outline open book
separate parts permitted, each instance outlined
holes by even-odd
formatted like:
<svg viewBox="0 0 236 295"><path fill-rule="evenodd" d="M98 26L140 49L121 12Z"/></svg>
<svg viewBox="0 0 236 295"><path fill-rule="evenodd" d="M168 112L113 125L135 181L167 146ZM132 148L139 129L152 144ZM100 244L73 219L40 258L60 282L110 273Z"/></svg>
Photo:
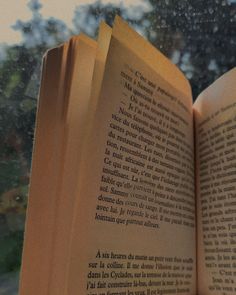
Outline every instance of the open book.
<svg viewBox="0 0 236 295"><path fill-rule="evenodd" d="M72 38L68 43L48 51L44 58L33 158L32 171L21 274L20 295L160 295L164 294L199 295L236 295L236 70L231 70L202 92L193 106L190 85L182 73L162 54L117 17L112 29L105 24L101 24L97 43L83 35Z"/></svg>

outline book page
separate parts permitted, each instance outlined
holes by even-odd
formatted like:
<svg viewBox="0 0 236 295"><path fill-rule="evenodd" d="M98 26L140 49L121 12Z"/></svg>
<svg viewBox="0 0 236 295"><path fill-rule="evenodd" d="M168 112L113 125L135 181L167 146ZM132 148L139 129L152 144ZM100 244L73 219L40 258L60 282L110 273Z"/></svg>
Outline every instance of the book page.
<svg viewBox="0 0 236 295"><path fill-rule="evenodd" d="M54 246L51 261L50 281L48 295L54 293L59 295L65 284L66 272L66 266L68 258L69 244L73 215L74 202L77 196L76 188L84 139L86 132L85 126L87 117L93 72L97 46L96 42L88 37L83 35L79 35L70 39L68 52L66 77L67 82L64 100L64 109L65 117L63 129L64 135L63 155L57 160L63 163L61 176L57 184L57 197L58 203L55 218Z"/></svg>
<svg viewBox="0 0 236 295"><path fill-rule="evenodd" d="M69 245L74 203L76 196L76 186L83 140L85 136L85 122L88 109L92 78L96 52L96 42L85 36L81 35L71 38L69 43L49 51L45 57L38 111L35 141L29 198L29 205L27 213L26 233L24 246L23 265L21 275L21 295L33 294L37 285L37 295L43 295L55 293L59 295L65 284L66 273L66 266L68 258Z"/></svg>
<svg viewBox="0 0 236 295"><path fill-rule="evenodd" d="M112 30L106 23L102 22L101 22L99 27L99 31L97 43L98 47L97 48L96 57L93 76L92 81L91 97L90 106L90 111L89 120L90 122L93 118L94 114L97 104L97 102L99 95L104 72L105 64L109 47L111 36Z"/></svg>
<svg viewBox="0 0 236 295"><path fill-rule="evenodd" d="M98 100L101 88L105 66L108 51L111 37L112 30L110 26L103 22L101 22L99 27L99 31L97 43L97 47L95 59L94 69L92 79L91 91L90 95L88 111L86 115L86 120L84 128L85 136L84 142L88 141L88 137L93 126L94 115L98 104ZM86 143L82 146L86 149ZM84 152L83 150L81 153L81 157ZM80 172L83 173L83 171Z"/></svg>
<svg viewBox="0 0 236 295"><path fill-rule="evenodd" d="M236 183L236 75L236 68L223 76L214 83L201 94L194 105L196 128L197 195L198 205L198 294L227 295L232 295L236 293Z"/></svg>
<svg viewBox="0 0 236 295"><path fill-rule="evenodd" d="M78 200L75 210L76 214L73 226L67 288L64 294L99 295L124 294L128 295L171 294L192 295L196 293L195 284L196 249L195 240L195 207L194 184L192 99L188 83L179 71L158 52L120 20L116 19L106 63L102 85L92 131L88 140L87 151L81 162L82 174L78 182Z"/></svg>
<svg viewBox="0 0 236 295"><path fill-rule="evenodd" d="M57 194L56 190L61 171L62 163L57 159L61 157L63 149L63 123L63 92L67 51L67 43L65 45L49 50L44 58L42 73L42 77L35 131L35 136L29 193L25 231L23 253L20 280L20 294L25 295L34 294L36 285L41 287L36 294L47 294L50 272L53 243L54 225L57 201Z"/></svg>

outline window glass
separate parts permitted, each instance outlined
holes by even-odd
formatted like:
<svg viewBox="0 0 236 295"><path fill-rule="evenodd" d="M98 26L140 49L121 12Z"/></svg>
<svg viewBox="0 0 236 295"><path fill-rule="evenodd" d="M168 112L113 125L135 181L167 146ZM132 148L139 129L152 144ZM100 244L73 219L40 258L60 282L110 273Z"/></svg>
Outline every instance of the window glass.
<svg viewBox="0 0 236 295"><path fill-rule="evenodd" d="M235 38L236 26L236 0L190 0L186 1L166 0L103 1L69 0L65 1L23 0L17 1L17 8L15 0L1 1L0 69L0 295L17 295L19 269L20 270L25 217L30 170L35 116L40 77L40 73L42 56L46 50L68 39L71 35L83 32L94 38L97 34L99 21L104 20L111 25L116 14L120 15L166 55L182 70L190 81L194 98L219 76L235 65L236 42Z"/></svg>

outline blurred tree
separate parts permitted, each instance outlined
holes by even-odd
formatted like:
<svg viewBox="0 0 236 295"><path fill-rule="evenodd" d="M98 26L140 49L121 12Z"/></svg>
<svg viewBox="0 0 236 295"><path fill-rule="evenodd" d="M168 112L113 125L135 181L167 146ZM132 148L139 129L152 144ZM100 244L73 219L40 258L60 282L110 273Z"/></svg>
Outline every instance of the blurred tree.
<svg viewBox="0 0 236 295"><path fill-rule="evenodd" d="M138 5L129 7L125 7L121 2L118 6L110 3L104 5L100 0L91 4L81 5L76 7L74 15L73 21L75 28L75 33L83 32L89 36L94 38L97 36L99 25L101 21L105 21L108 25L112 26L115 16L115 15L119 15L131 25L139 30L141 28L141 24L143 17L144 8L147 6L143 5Z"/></svg>
<svg viewBox="0 0 236 295"><path fill-rule="evenodd" d="M37 91L39 86L40 64L44 53L48 48L64 41L68 38L70 31L62 21L52 18L44 19L40 13L41 5L38 0L30 0L28 6L32 12L32 18L25 22L18 20L13 27L15 30L19 30L22 34L23 40L21 44L8 47L5 52L5 56L0 65L0 163L0 194L4 191L17 186L27 184L31 157L33 131L35 116Z"/></svg>
<svg viewBox="0 0 236 295"><path fill-rule="evenodd" d="M35 60L31 55L30 50L26 48L23 46L13 46L8 48L6 58L0 68L0 87L1 91L0 98L0 172L0 194L4 190L8 189L19 184L21 176L27 176L28 171L27 159L29 163L32 138L32 129L34 117L35 101L26 97L25 92L28 82L33 73ZM28 110L25 108L24 103L27 98L31 104ZM18 66L16 68L16 62Z"/></svg>
<svg viewBox="0 0 236 295"><path fill-rule="evenodd" d="M164 53L173 59L186 75L189 79L192 86L194 97L195 97L218 77L235 65L236 58L235 54L236 50L235 34L236 28L236 2L227 0L211 0L207 1L201 0L197 1L191 0L185 0L181 1L175 0L148 0L152 6L152 10L145 14L144 17L147 21L146 34L149 40Z"/></svg>
<svg viewBox="0 0 236 295"><path fill-rule="evenodd" d="M29 0L28 6L32 13L32 18L28 21L24 22L18 19L13 27L13 28L20 31L22 35L23 39L23 44L26 48L30 48L36 50L36 52L41 53L43 52L48 48L65 41L69 37L71 33L70 31L64 22L58 19L51 17L47 19L43 18L40 12L42 5L39 0Z"/></svg>

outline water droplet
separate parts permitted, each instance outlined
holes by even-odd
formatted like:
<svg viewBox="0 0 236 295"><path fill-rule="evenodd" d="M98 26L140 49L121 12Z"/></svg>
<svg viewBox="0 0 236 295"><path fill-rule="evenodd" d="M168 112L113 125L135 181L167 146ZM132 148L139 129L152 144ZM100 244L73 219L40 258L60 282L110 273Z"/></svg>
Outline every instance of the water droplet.
<svg viewBox="0 0 236 295"><path fill-rule="evenodd" d="M212 14L214 13L214 10L211 6L208 10L209 13Z"/></svg>
<svg viewBox="0 0 236 295"><path fill-rule="evenodd" d="M216 33L217 32L219 28L218 29L218 25L215 25L213 29L213 33Z"/></svg>

